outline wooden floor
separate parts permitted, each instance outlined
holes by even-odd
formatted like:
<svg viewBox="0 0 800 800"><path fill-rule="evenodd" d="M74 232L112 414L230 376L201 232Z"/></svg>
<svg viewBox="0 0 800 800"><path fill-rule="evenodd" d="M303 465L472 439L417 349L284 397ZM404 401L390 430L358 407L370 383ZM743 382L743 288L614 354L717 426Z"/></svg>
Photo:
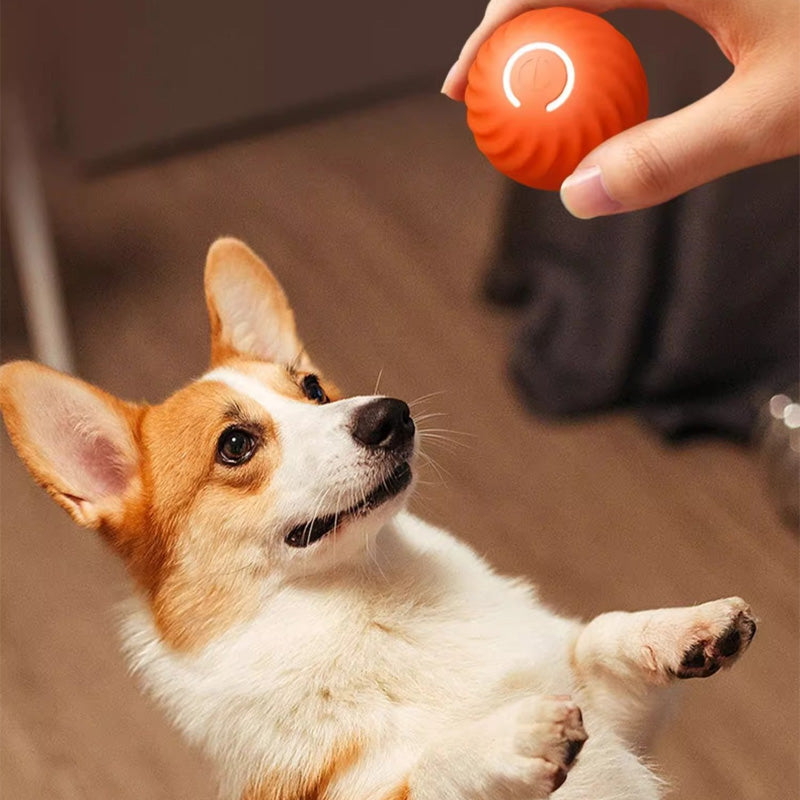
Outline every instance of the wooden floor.
<svg viewBox="0 0 800 800"><path fill-rule="evenodd" d="M505 360L516 319L483 306L476 288L497 229L502 183L480 160L463 125L462 110L438 97L416 97L78 182L65 170L51 173L53 211L82 376L128 398L157 400L204 369L208 336L200 287L205 248L217 234L239 235L265 256L287 287L310 351L347 390L371 392L380 373L382 390L410 400L436 391L425 408L446 413L442 426L467 433L462 446L430 452L442 466L444 483L430 470L413 506L422 514L458 533L501 569L533 578L552 605L573 614L691 603L736 593L748 599L762 620L753 648L732 672L689 683L652 755L679 797L709 800L789 800L798 797L798 537L778 523L766 499L759 467L745 450L710 441L669 449L625 414L607 415L573 424L555 424L526 414L515 400L505 375ZM1 742L2 796L9 799L209 800L215 796L213 775L203 759L183 744L126 675L116 640L114 606L127 592L122 569L91 534L78 529L32 484L4 439L2 457L2 715ZM6 282L4 358L25 356Z"/></svg>

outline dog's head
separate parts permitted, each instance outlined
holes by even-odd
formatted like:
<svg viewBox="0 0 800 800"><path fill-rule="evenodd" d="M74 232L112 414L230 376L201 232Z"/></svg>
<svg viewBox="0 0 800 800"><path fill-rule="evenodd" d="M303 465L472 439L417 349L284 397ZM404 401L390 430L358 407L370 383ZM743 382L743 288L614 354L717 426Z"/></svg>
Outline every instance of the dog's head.
<svg viewBox="0 0 800 800"><path fill-rule="evenodd" d="M149 601L162 636L178 648L203 641L254 610L267 586L336 570L367 549L371 537L398 511L411 485L416 430L405 402L375 395L344 399L312 364L297 335L293 314L279 282L251 250L237 240L221 239L212 246L207 257L205 284L211 328L211 369L204 375L156 406L126 403L88 384L27 361L0 367L0 405L12 442L36 480L79 524L98 530L123 559Z"/></svg>

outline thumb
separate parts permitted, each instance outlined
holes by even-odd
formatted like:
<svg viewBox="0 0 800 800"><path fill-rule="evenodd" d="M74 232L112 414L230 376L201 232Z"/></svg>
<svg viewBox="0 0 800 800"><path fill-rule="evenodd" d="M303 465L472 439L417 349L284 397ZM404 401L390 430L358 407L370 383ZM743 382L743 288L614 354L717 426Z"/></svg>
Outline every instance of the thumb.
<svg viewBox="0 0 800 800"><path fill-rule="evenodd" d="M663 202L720 176L779 156L768 151L770 114L762 113L763 91L753 91L746 81L734 74L725 84L695 103L665 117L649 120L606 141L585 157L561 186L561 199L568 211L578 218L589 218L644 208Z"/></svg>

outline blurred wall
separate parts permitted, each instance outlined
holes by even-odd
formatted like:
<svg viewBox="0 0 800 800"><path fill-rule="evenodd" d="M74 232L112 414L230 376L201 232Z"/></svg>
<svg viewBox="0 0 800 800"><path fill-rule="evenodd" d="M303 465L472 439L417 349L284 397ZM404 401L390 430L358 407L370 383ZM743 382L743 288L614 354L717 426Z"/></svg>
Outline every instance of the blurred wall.
<svg viewBox="0 0 800 800"><path fill-rule="evenodd" d="M26 83L29 100L47 107L41 118L55 117L69 152L85 163L111 159L258 119L341 102L413 85L440 83L465 37L481 16L486 0L405 0L401 3L384 0L340 0L336 2L278 3L265 0L114 0L105 3L98 0L28 0L4 6L4 38L13 52L6 61Z"/></svg>

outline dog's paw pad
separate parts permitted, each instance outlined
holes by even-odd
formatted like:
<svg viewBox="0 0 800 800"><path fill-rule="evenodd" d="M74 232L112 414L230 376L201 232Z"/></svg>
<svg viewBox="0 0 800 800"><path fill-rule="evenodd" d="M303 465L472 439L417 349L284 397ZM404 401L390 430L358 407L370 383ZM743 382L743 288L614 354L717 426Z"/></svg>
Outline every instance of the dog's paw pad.
<svg viewBox="0 0 800 800"><path fill-rule="evenodd" d="M527 766L529 784L543 794L534 794L535 797L547 796L563 783L581 751L588 737L584 728L580 708L567 696L538 696L520 705L515 740L515 749L517 757L522 757Z"/></svg>
<svg viewBox="0 0 800 800"><path fill-rule="evenodd" d="M575 739L568 739L566 745L566 750L564 759L564 763L568 766L570 766L574 763L581 751L587 738L577 738Z"/></svg>
<svg viewBox="0 0 800 800"><path fill-rule="evenodd" d="M736 610L726 627L716 634L709 632L691 644L683 654L679 665L675 672L675 676L682 679L711 676L722 668L730 665L746 650L755 635L757 624L748 607L741 610Z"/></svg>
<svg viewBox="0 0 800 800"><path fill-rule="evenodd" d="M482 784L481 797L505 799L526 797L530 800L545 800L563 784L578 758L587 737L580 708L569 695L530 695L503 707L484 722L488 729L479 724L478 729L488 745L485 757L486 779Z"/></svg>

